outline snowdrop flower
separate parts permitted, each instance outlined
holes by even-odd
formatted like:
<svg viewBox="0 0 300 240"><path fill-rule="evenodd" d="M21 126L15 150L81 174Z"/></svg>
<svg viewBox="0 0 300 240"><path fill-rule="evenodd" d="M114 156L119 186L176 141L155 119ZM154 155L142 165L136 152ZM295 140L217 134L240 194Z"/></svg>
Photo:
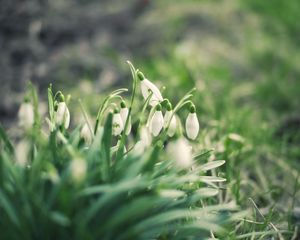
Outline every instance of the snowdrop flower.
<svg viewBox="0 0 300 240"><path fill-rule="evenodd" d="M149 103L151 106L155 106L156 105L160 102L163 101L163 98L159 90L156 85L155 86L152 82L145 78L142 72L138 72L138 78L140 79L141 83L141 91L145 101L152 92L152 95L149 101Z"/></svg>
<svg viewBox="0 0 300 240"><path fill-rule="evenodd" d="M156 109L150 121L150 126L149 124L150 129L149 129L151 134L156 137L157 136L158 136L163 127L164 123L164 120L163 115L161 109L162 108L160 104L159 103L156 107Z"/></svg>
<svg viewBox="0 0 300 240"><path fill-rule="evenodd" d="M188 141L183 138L181 138L173 142L169 143L167 147L167 152L169 155L174 161L177 167L178 166L180 168L188 168L192 166L193 162L192 152L192 148L188 143Z"/></svg>
<svg viewBox="0 0 300 240"><path fill-rule="evenodd" d="M68 129L70 122L70 113L68 108L64 100L64 96L60 93L58 97L59 98L59 102L57 106L57 111L56 109L55 118L56 124L60 126L64 126L65 129Z"/></svg>
<svg viewBox="0 0 300 240"><path fill-rule="evenodd" d="M120 113L118 109L115 109L113 116L112 123L112 131L114 136L116 136L120 135L123 130L124 127L122 119Z"/></svg>
<svg viewBox="0 0 300 240"><path fill-rule="evenodd" d="M85 123L82 128L80 134L80 136L89 146L92 142L93 136L91 131L90 131L89 127L87 123Z"/></svg>
<svg viewBox="0 0 300 240"><path fill-rule="evenodd" d="M194 140L197 138L199 131L199 122L196 114L196 110L194 105L193 104L190 108L190 112L187 117L185 126L186 128L186 133L189 139Z"/></svg>
<svg viewBox="0 0 300 240"><path fill-rule="evenodd" d="M146 148L150 146L152 139L151 135L148 128L146 126L142 126L140 130L140 140L136 143L134 147L133 152L138 155L142 155L146 149Z"/></svg>
<svg viewBox="0 0 300 240"><path fill-rule="evenodd" d="M21 140L16 146L15 153L16 162L19 166L24 167L27 165L28 161L28 155L30 150L30 146L29 142L25 140Z"/></svg>
<svg viewBox="0 0 300 240"><path fill-rule="evenodd" d="M152 142L152 138L148 128L145 126L144 125L141 129L140 134L141 141L143 141L143 142L146 146L150 146L151 142Z"/></svg>
<svg viewBox="0 0 300 240"><path fill-rule="evenodd" d="M32 127L34 123L34 110L33 106L29 101L25 100L21 105L18 113L19 123L21 127L24 127L24 129L28 129Z"/></svg>
<svg viewBox="0 0 300 240"><path fill-rule="evenodd" d="M81 181L85 178L87 169L87 165L84 159L78 158L76 158L72 160L70 166L70 170L72 179L76 182L80 182Z"/></svg>
<svg viewBox="0 0 300 240"><path fill-rule="evenodd" d="M121 103L121 107L120 114L123 122L123 126L125 127L126 121L128 116L129 110L126 106L125 101L122 101ZM125 134L128 135L131 131L131 116L129 116L128 121L127 129L125 130Z"/></svg>
<svg viewBox="0 0 300 240"><path fill-rule="evenodd" d="M172 106L169 102L167 105L167 110L164 117L164 128L166 128L168 127L167 133L169 137L175 136L174 135L177 129L177 120L175 114L173 114ZM168 126L169 123L169 128Z"/></svg>

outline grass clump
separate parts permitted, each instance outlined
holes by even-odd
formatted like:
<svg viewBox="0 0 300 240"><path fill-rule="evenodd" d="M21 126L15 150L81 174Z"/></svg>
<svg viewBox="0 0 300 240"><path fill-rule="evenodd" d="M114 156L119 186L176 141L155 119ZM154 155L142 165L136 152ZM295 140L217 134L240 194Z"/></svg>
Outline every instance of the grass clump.
<svg viewBox="0 0 300 240"><path fill-rule="evenodd" d="M0 132L1 153L0 158L0 228L2 239L154 239L202 239L217 236L227 236L231 221L243 219L244 212L238 211L235 202L222 200L225 179L221 173L215 169L223 165L226 161L210 159L211 150L203 148L199 150L199 125L195 106L191 101L194 89L186 94L173 108L170 100L162 97L161 91L129 63L133 78L131 95L127 104L122 95L128 89L119 89L108 95L101 104L94 125L80 101L84 121L70 130L71 112L67 107L71 97L63 95L60 91L54 94L51 85L48 90L48 116L45 121L48 125L46 130L38 110L38 101L35 89L31 85L20 115L23 131L14 145L1 127ZM178 115L179 111L188 115L184 128ZM144 100L137 101L139 84Z"/></svg>

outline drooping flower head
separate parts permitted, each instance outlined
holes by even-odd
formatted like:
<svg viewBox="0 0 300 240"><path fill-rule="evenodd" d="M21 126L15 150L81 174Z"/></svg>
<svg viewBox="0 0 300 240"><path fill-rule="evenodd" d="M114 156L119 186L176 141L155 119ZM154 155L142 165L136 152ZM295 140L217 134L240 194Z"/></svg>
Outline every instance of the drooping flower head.
<svg viewBox="0 0 300 240"><path fill-rule="evenodd" d="M129 135L131 131L131 116L128 116L129 112L129 110L126 106L126 105L125 101L122 101L120 105L121 107L120 113L123 123L124 129L125 127L125 125L128 117L127 129L126 127L125 134L128 135Z"/></svg>
<svg viewBox="0 0 300 240"><path fill-rule="evenodd" d="M164 128L166 128L168 127L167 133L169 137L173 137L176 132L177 128L177 120L175 114L173 114L173 111L172 106L170 102L168 102L167 105L167 110L164 117Z"/></svg>
<svg viewBox="0 0 300 240"><path fill-rule="evenodd" d="M25 129L28 129L32 127L34 123L34 110L33 105L28 101L30 100L26 98L22 104L21 105L18 113L19 125Z"/></svg>
<svg viewBox="0 0 300 240"><path fill-rule="evenodd" d="M28 158L30 151L30 143L26 140L22 140L16 145L15 152L15 156L16 162L19 166L24 167L28 164Z"/></svg>
<svg viewBox="0 0 300 240"><path fill-rule="evenodd" d="M87 123L85 123L82 128L80 134L80 136L83 140L84 138L85 143L89 145L92 143L93 136L91 130L90 131L89 127Z"/></svg>
<svg viewBox="0 0 300 240"><path fill-rule="evenodd" d="M192 148L189 144L187 140L185 138L181 137L174 142L169 143L167 147L167 152L171 158L174 162L177 167L182 168L188 168L192 166L193 162L192 152Z"/></svg>
<svg viewBox="0 0 300 240"><path fill-rule="evenodd" d="M193 103L190 107L189 111L190 111L187 117L185 126L186 128L186 133L188 138L192 140L194 140L197 138L199 131L200 128L199 123L196 112L196 109L194 104Z"/></svg>
<svg viewBox="0 0 300 240"><path fill-rule="evenodd" d="M72 160L70 164L70 168L71 176L74 182L81 182L86 176L87 169L87 165L85 160L81 158L76 158Z"/></svg>
<svg viewBox="0 0 300 240"><path fill-rule="evenodd" d="M65 129L68 129L70 122L70 113L68 108L65 102L65 100L63 94L60 92L59 92L57 97L58 101L57 108L55 114L55 120L57 125L60 126L64 126Z"/></svg>
<svg viewBox="0 0 300 240"><path fill-rule="evenodd" d="M134 147L133 152L138 155L142 155L145 151L151 144L152 140L152 137L149 131L148 127L144 126L142 126L140 130L140 140L136 143Z"/></svg>
<svg viewBox="0 0 300 240"><path fill-rule="evenodd" d="M124 127L122 119L120 114L119 109L116 108L114 111L112 122L112 132L114 136L116 136L120 135L123 130Z"/></svg>
<svg viewBox="0 0 300 240"><path fill-rule="evenodd" d="M162 108L160 104L157 104L155 108L155 111L150 121L149 129L151 133L154 137L158 136L162 129L164 124L164 120L162 112Z"/></svg>
<svg viewBox="0 0 300 240"><path fill-rule="evenodd" d="M141 83L141 91L143 96L145 100L149 97L150 94L152 94L149 103L151 106L154 106L163 101L163 98L157 86L147 79L145 77L142 72L138 71L137 75Z"/></svg>

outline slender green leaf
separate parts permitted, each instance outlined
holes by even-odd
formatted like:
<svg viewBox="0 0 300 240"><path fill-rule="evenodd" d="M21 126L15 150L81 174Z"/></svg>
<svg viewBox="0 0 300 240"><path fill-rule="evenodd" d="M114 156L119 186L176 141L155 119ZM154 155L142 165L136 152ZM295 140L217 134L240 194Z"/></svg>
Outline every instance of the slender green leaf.
<svg viewBox="0 0 300 240"><path fill-rule="evenodd" d="M10 202L8 199L0 189L0 207L5 211L9 218L10 218L11 222L17 226L19 226L19 219L16 212L14 207Z"/></svg>
<svg viewBox="0 0 300 240"><path fill-rule="evenodd" d="M4 148L8 150L10 153L14 153L14 148L7 135L6 134L6 133L3 127L2 126L0 122L0 141L1 139L4 145Z"/></svg>
<svg viewBox="0 0 300 240"><path fill-rule="evenodd" d="M197 170L205 172L206 171L214 169L219 167L223 165L226 162L223 160L215 160L217 161L212 161L207 163L200 166Z"/></svg>

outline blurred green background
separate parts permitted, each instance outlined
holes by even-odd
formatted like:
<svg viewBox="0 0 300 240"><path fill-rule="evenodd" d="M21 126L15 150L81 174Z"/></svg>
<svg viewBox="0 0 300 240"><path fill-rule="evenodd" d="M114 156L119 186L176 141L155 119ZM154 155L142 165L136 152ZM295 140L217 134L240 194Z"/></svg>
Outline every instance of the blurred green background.
<svg viewBox="0 0 300 240"><path fill-rule="evenodd" d="M107 1L55 0L51 1L39 0L20 1L16 0L8 1L2 0L0 14L1 55L0 67L1 71L1 119L15 117L15 107L20 101L19 93L24 91L25 84L29 79L41 88L41 95L50 82L57 88L74 89L82 87L95 93L106 91L116 85L127 86L130 80L125 60L129 59L146 73L149 79L159 82L171 91L176 87L184 92L195 84L201 92L208 91L217 108L213 110L210 102L203 104L206 111L212 111L220 117L220 111L228 103L251 106L272 120L299 114L299 69L297 65L299 58L298 50L300 31L297 21L299 14L300 2L295 0L285 1L276 0L271 2L254 0L174 1L134 0L123 1L119 0ZM211 101L202 98L201 101Z"/></svg>
<svg viewBox="0 0 300 240"><path fill-rule="evenodd" d="M95 112L102 95L117 86L129 87L131 83L130 72L125 60L131 60L135 66L143 71L147 77L158 85L167 87L164 94L175 101L195 85L198 91L194 99L197 106L202 129L201 136L201 146L215 148L217 156L227 160L227 176L231 177L229 184L242 205L247 205L249 196L254 198L257 203L273 216L278 216L275 221L284 224L293 222L299 224L300 219L299 186L297 181L300 169L300 36L299 17L300 1L296 0L283 1L279 0L268 1L256 0L187 0L183 1L127 0L87 0L26 0L2 0L0 11L1 54L0 59L1 81L1 93L0 109L1 121L8 126L16 116L18 106L21 102L26 81L30 80L38 86L42 100L46 98L46 88L51 82L55 89L63 89L65 93L70 93L74 99L81 98L91 113ZM254 183L250 186L242 183L244 180ZM71 103L75 109L77 101Z"/></svg>

